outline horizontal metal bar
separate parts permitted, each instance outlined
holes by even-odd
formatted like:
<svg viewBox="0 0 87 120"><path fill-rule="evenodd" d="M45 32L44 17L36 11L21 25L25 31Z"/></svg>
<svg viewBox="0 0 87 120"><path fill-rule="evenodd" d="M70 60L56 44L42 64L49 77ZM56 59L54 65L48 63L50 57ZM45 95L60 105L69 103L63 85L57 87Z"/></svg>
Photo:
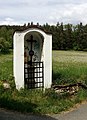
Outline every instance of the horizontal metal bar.
<svg viewBox="0 0 87 120"><path fill-rule="evenodd" d="M43 76L38 77L40 76L37 77L33 77L29 76L31 77L27 77L27 79L31 79L38 78L43 78Z"/></svg>
<svg viewBox="0 0 87 120"><path fill-rule="evenodd" d="M30 71L25 71L25 73L42 73L44 71L34 71L36 72Z"/></svg>
<svg viewBox="0 0 87 120"><path fill-rule="evenodd" d="M26 69L30 69L30 70L38 68L44 68L42 67L32 67L34 68L27 67L23 68Z"/></svg>

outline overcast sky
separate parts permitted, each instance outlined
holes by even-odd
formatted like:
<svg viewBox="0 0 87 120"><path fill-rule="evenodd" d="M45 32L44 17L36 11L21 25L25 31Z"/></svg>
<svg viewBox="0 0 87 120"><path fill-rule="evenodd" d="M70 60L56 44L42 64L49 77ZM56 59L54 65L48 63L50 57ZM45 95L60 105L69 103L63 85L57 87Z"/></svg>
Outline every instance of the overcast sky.
<svg viewBox="0 0 87 120"><path fill-rule="evenodd" d="M58 22L63 22L65 24L69 23L76 24L80 23L81 21L83 24L87 24L87 0L0 0L0 24L11 24L9 25L16 24L22 24L26 23L31 22L33 21L35 25L38 21L41 24L49 23L50 24L56 24Z"/></svg>

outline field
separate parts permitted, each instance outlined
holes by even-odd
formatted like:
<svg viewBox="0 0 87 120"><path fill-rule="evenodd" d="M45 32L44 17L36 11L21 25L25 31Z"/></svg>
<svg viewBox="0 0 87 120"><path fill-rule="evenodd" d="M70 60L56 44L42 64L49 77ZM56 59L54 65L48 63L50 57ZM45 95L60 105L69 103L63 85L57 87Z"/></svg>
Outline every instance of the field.
<svg viewBox="0 0 87 120"><path fill-rule="evenodd" d="M0 107L4 107L4 108L18 111L23 112L44 114L52 114L61 112L66 110L72 107L77 103L79 103L87 99L87 90L81 89L73 96L71 96L67 94L63 94L55 93L55 91L51 89L45 90L45 92L44 92L41 90L36 89L34 90L30 90L22 89L19 91L15 89L13 75L13 61L12 63L13 56L12 54L8 54L6 55L0 55ZM53 51L53 82L57 84L66 84L79 82L83 82L87 84L87 52L83 52L65 51ZM8 90L3 88L2 83L4 80L9 82L11 84L11 88L9 89Z"/></svg>
<svg viewBox="0 0 87 120"><path fill-rule="evenodd" d="M87 82L87 52L77 51L53 51L53 82L60 84L66 84L80 82Z"/></svg>
<svg viewBox="0 0 87 120"><path fill-rule="evenodd" d="M82 82L86 82L87 76L87 52L77 51L53 51L52 60L53 58L53 82L54 82L58 84L66 84L71 83ZM13 74L13 64L12 59L13 61L13 55L11 54L7 54L9 55L0 55L0 80L9 80L10 76L11 78Z"/></svg>
<svg viewBox="0 0 87 120"><path fill-rule="evenodd" d="M6 80L6 81L10 79L11 77L12 79L13 73L13 64L12 59L13 61L13 57L12 52L11 54L7 54L7 55L0 54L0 80Z"/></svg>

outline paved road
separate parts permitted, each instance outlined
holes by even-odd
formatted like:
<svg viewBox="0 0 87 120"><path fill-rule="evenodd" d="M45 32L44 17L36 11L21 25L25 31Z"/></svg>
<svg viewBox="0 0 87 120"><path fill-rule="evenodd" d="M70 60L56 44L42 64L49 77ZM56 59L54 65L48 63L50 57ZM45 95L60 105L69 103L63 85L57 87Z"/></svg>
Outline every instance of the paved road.
<svg viewBox="0 0 87 120"><path fill-rule="evenodd" d="M51 117L47 116L35 115L27 114L23 114L15 112L5 111L7 110L0 109L0 120L87 120L87 103L85 103L83 104L77 108L69 112L66 112L61 114L51 115Z"/></svg>
<svg viewBox="0 0 87 120"><path fill-rule="evenodd" d="M82 105L75 109L70 112L63 113L59 115L53 115L52 117L56 118L58 120L87 120L87 102L83 104Z"/></svg>
<svg viewBox="0 0 87 120"><path fill-rule="evenodd" d="M12 112L0 109L0 120L56 120L56 119L49 116L35 115L27 114L23 114L15 112Z"/></svg>

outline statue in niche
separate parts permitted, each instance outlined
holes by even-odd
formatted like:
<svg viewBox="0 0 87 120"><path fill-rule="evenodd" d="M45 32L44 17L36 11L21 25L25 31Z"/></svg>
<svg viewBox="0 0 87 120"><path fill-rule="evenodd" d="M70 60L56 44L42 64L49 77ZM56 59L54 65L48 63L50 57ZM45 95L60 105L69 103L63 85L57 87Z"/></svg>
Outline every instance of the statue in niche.
<svg viewBox="0 0 87 120"><path fill-rule="evenodd" d="M39 62L40 60L40 54L39 56L40 52L40 42L38 40L34 46L34 52L35 50L34 59L33 57L34 61L35 61Z"/></svg>
<svg viewBox="0 0 87 120"><path fill-rule="evenodd" d="M30 60L29 53L29 45L26 44L24 47L24 63L26 63Z"/></svg>
<svg viewBox="0 0 87 120"><path fill-rule="evenodd" d="M28 60L27 52L25 50L24 55L24 63L26 64Z"/></svg>

